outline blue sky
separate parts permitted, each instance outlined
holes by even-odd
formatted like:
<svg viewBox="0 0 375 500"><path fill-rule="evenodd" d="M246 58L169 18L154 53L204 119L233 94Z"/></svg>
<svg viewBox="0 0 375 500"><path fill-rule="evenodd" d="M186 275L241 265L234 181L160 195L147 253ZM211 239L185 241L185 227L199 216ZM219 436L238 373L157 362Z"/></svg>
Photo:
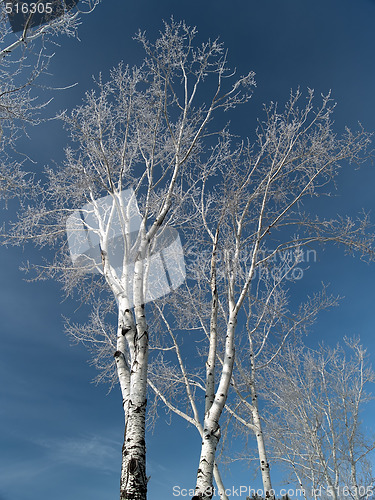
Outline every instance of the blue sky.
<svg viewBox="0 0 375 500"><path fill-rule="evenodd" d="M58 88L79 82L74 88L56 92L49 112L78 105L86 89L91 88L91 75L102 71L104 76L121 60L131 64L141 63L142 50L131 38L139 27L153 37L161 27L162 18L184 19L188 24L197 26L201 39L220 37L229 50L229 61L242 75L251 69L256 72L257 87L249 104L230 115L232 130L242 136L251 135L264 102L287 100L291 88L314 88L317 95L331 90L338 104L334 116L338 134L346 124L354 128L359 120L368 131L375 131L375 0L268 0L196 1L104 0L91 15L84 18L80 31L80 40L60 38L50 69L52 74L48 81ZM32 247L20 248L0 248L2 271L0 294L0 500L19 500L27 495L38 500L89 500L117 499L118 493L123 421L120 395L117 387L107 396L107 387L90 384L96 372L86 361L90 358L83 347L72 347L64 334L62 315L79 320L84 311L75 312L78 304L63 300L58 284L51 282L28 283L19 269L20 263L37 255ZM332 345L345 335L359 334L374 360L375 340L374 330L375 266L347 256L335 247L317 251L317 262L312 264L295 290L302 294L319 289L321 282L329 283L331 293L343 296L341 306L322 314L307 341L312 347L323 339ZM173 498L172 489L174 485L193 489L201 442L196 431L174 416L170 426L168 418L159 419L155 433L148 436L149 499ZM375 171L371 165L365 165L359 170L344 168L338 182L337 197L321 200L320 210L334 214L355 214L363 208L374 212ZM19 142L36 163L31 168L37 170L54 160L59 161L68 138L57 122L29 130L30 138ZM237 463L224 477L228 488L244 485L260 486L252 471ZM12 217L14 204L1 214L4 221ZM181 445L177 445L176 435L182 436Z"/></svg>

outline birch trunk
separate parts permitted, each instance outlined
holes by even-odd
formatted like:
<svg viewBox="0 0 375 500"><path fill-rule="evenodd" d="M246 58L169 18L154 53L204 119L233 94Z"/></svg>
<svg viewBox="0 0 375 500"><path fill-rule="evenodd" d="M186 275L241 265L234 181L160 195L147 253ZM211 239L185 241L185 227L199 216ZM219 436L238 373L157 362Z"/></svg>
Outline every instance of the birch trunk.
<svg viewBox="0 0 375 500"><path fill-rule="evenodd" d="M251 374L251 381L250 386L252 402L251 407L250 405L252 416L253 429L256 438L263 486L263 489L265 498L275 498L273 492L270 473L270 467L267 458L266 448L262 428L262 424L259 412L258 400L258 396L256 388L256 368L254 352L252 339L250 337L250 352Z"/></svg>
<svg viewBox="0 0 375 500"><path fill-rule="evenodd" d="M135 327L132 315L127 307L127 305L123 299L119 298L118 300L119 308L118 323L117 334L116 351L114 354L116 364L117 374L121 390L123 407L125 416L125 423L127 418L127 411L130 393L130 372L127 353L129 352L128 347L130 339L134 339L135 333Z"/></svg>
<svg viewBox="0 0 375 500"><path fill-rule="evenodd" d="M259 413L258 404L258 399L254 385L252 383L251 387L252 403L252 417L254 428L255 436L256 436L260 466L263 485L264 494L265 498L274 498L271 481L270 472L270 467L267 458L266 450L262 428L262 425Z"/></svg>
<svg viewBox="0 0 375 500"><path fill-rule="evenodd" d="M214 472L213 470L214 477L218 490L219 495L221 500L229 500L228 496L226 494L224 485L221 476L217 463L215 461L214 468Z"/></svg>
<svg viewBox="0 0 375 500"><path fill-rule="evenodd" d="M134 355L132 360L130 376L130 394L126 412L125 413L127 417L125 426L124 441L122 452L122 465L120 485L120 500L147 500L146 456L145 433L145 423L147 399L147 370L148 348L148 334L144 311L144 304L135 307L136 328L134 342Z"/></svg>
<svg viewBox="0 0 375 500"><path fill-rule="evenodd" d="M234 336L237 319L236 315L232 315L229 320L226 338L225 355L222 373L215 397L212 405L205 415L204 422L203 437L200 460L197 475L195 494L192 500L210 500L213 495L213 478L216 450L221 434L219 422L227 397L233 370L234 358Z"/></svg>
<svg viewBox="0 0 375 500"><path fill-rule="evenodd" d="M217 446L220 438L220 428L218 424L209 420L205 423L199 467L197 473L196 493L192 500L208 500L212 498L213 494L213 471Z"/></svg>
<svg viewBox="0 0 375 500"><path fill-rule="evenodd" d="M147 494L146 459L145 432L145 423L146 401L142 404L130 402L128 412L128 419L125 427L124 440L122 451L122 465L120 485L120 500L147 500Z"/></svg>
<svg viewBox="0 0 375 500"><path fill-rule="evenodd" d="M128 289L122 285L127 282L128 276L123 275L123 283L115 278L107 256L107 246L108 240L106 236L102 241L102 260L104 274L118 301L119 313L116 351L114 355L122 396L125 421L124 440L122 450L122 460L120 484L120 500L147 500L147 494L145 427L147 397L148 332L144 312L143 289L143 261L144 249L141 248L139 256L135 264L134 279L134 300L136 304L133 314L129 306Z"/></svg>

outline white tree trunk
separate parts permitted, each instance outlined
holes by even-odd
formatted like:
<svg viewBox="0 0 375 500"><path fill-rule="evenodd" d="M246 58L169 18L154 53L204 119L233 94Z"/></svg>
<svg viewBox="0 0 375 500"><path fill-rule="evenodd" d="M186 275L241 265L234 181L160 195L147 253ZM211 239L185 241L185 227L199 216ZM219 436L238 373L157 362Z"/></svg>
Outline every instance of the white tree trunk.
<svg viewBox="0 0 375 500"><path fill-rule="evenodd" d="M252 401L252 416L255 434L257 442L258 451L264 494L264 498L274 498L274 496L271 492L272 488L270 473L270 467L267 458L266 449L264 440L264 436L262 430L262 425L259 413L258 404L258 399L254 385L252 383L251 387Z"/></svg>
<svg viewBox="0 0 375 500"><path fill-rule="evenodd" d="M236 315L232 315L229 320L226 337L225 348L225 354L223 368L213 404L205 415L204 421L203 438L199 465L197 473L197 479L194 499L198 500L210 500L213 495L213 475L216 451L221 434L219 422L228 394L233 370L234 358L234 336L237 320Z"/></svg>
<svg viewBox="0 0 375 500"><path fill-rule="evenodd" d="M229 500L228 496L226 494L225 489L217 463L215 461L214 468L214 477L218 490L219 495L221 500Z"/></svg>
<svg viewBox="0 0 375 500"><path fill-rule="evenodd" d="M128 360L128 353L129 351L127 346L132 343L130 339L134 339L136 330L131 312L127 307L125 300L118 298L119 309L117 335L116 351L114 354L118 378L122 395L123 406L126 422L127 416L127 411L130 393L130 370Z"/></svg>
<svg viewBox="0 0 375 500"><path fill-rule="evenodd" d="M146 459L145 430L145 423L147 399L147 371L148 349L148 335L147 326L144 313L144 305L135 306L136 330L134 341L134 354L131 365L130 380L130 391L126 414L127 418L125 426L124 441L122 452L122 465L120 487L120 500L146 500L147 496Z"/></svg>
<svg viewBox="0 0 375 500"><path fill-rule="evenodd" d="M142 383L144 370L147 365L147 331L143 328L145 323L142 306L138 309L139 320L135 326L132 312L127 307L127 300L118 298L119 312L117 343L117 349L114 355L116 363L118 377L122 394L125 419L124 443L122 450L122 463L120 487L120 499L128 499L145 500L147 495L147 485L145 465L145 427L146 393ZM131 372L128 361L128 351L130 354ZM139 332L146 333L143 337Z"/></svg>
<svg viewBox="0 0 375 500"><path fill-rule="evenodd" d="M206 421L204 429L200 461L197 476L196 491L193 499L208 500L212 498L213 494L213 473L216 450L220 437L220 428L218 424L214 424L216 428L212 430L213 426L213 422Z"/></svg>

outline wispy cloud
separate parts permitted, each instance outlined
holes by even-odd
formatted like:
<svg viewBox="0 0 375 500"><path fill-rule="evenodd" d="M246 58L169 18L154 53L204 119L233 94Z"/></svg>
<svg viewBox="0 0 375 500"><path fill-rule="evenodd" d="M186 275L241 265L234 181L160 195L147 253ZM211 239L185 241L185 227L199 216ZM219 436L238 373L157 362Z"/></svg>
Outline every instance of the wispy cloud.
<svg viewBox="0 0 375 500"><path fill-rule="evenodd" d="M102 436L83 436L79 437L63 439L42 440L37 442L45 451L48 457L56 463L62 463L67 464L105 471L113 471L118 467L121 448L118 442L109 438Z"/></svg>
<svg viewBox="0 0 375 500"><path fill-rule="evenodd" d="M22 471L23 482L26 484L41 475L45 475L49 472L56 470L62 466L74 466L76 469L80 467L103 473L113 472L119 470L121 458L121 447L118 442L107 437L101 436L88 435L68 438L59 438L47 440L32 439L28 441L38 448L38 452L35 453L32 460L27 460L7 461L7 463L1 464L0 471L0 483L6 487L10 486L20 479L20 471ZM7 500L2 497L0 491L0 500Z"/></svg>

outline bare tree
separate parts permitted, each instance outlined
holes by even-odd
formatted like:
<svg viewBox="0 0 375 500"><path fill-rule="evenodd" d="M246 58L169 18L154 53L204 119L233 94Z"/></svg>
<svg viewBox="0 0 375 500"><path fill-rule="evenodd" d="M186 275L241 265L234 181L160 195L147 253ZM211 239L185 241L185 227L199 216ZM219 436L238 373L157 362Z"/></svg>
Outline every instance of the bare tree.
<svg viewBox="0 0 375 500"><path fill-rule="evenodd" d="M0 198L7 200L22 190L24 192L28 186L27 176L23 169L24 157L20 160L18 155L15 151L17 138L25 131L25 125L35 125L40 122L42 113L49 100L41 101L38 97L39 93L36 89L37 78L46 71L52 55L50 51L50 42L56 43L56 37L60 35L76 36L80 20L79 13L91 13L100 0L80 0L80 10L67 8L64 1L56 0L49 2L38 0L34 3L1 2L0 7ZM13 30L20 29L20 33L14 33L8 20L13 17L17 19L17 23L13 25ZM50 14L46 13L44 17L37 12L43 13L47 9ZM35 25L35 19L40 23Z"/></svg>
<svg viewBox="0 0 375 500"><path fill-rule="evenodd" d="M67 293L78 290L85 301L97 301L90 326L71 325L68 329L76 339L99 349L96 364L107 366L103 376L111 376L107 363L109 356L114 359L122 396L125 424L120 491L121 499L145 499L147 492L145 432L146 398L149 343L149 329L146 322L146 304L164 295L180 283L184 273L184 264L177 256L180 241L174 227L182 226L195 217L197 210L192 203L193 195L205 174L204 153L212 143L211 134L218 132L208 126L216 110L233 107L248 100L254 81L252 72L238 79L228 70L223 46L216 39L194 47L195 29L171 20L154 44L149 42L144 33L139 33L137 39L145 48L146 56L143 66L131 68L121 65L113 70L109 81L97 80L97 89L87 93L85 103L70 114L66 112L61 115L72 136L72 146L67 149L65 167L46 171L48 179L36 206L28 206L14 226L9 240L19 244L31 239L41 246L50 245L57 249L55 262L37 266L38 278L50 276L61 280ZM117 329L113 336L102 318L115 307L117 314ZM222 147L221 160L229 155ZM108 290L112 297L107 308Z"/></svg>
<svg viewBox="0 0 375 500"><path fill-rule="evenodd" d="M306 332L321 310L336 305L338 301L333 297L327 295L325 290L308 298L307 302L300 305L295 313L288 310L287 296L282 287L283 281L295 271L297 262L301 266L300 255L287 252L283 259L283 269L274 265L272 274L264 269L258 279L263 282L263 287L257 285L256 296L248 296L243 308L246 318L246 327L237 340L237 350L231 383L232 390L229 394L225 406L227 417L224 427L224 441L234 432L232 422L235 422L239 436L244 436L244 427L256 438L264 495L268 497L274 497L261 416L258 403L259 395L259 372L266 371L289 341L299 337ZM163 311L158 305L158 319L162 321L169 338L150 347L158 352L173 351L176 358L174 363L171 355L159 357L150 365L149 384L155 394L152 410L149 416L153 421L157 413L157 402L162 401L168 410L183 418L197 429L203 438L203 424L199 410L200 400L205 393L204 375L191 371L191 363L187 363L183 358L183 337L174 332ZM220 498L228 500L218 466L215 461L213 472ZM196 303L197 308L195 312L202 321L205 315L202 302ZM242 457L226 455L229 463ZM223 357L217 352L217 362L223 367ZM204 359L206 352L199 347L200 359ZM186 311L186 303L194 302L186 297L183 304ZM246 453L242 459L249 461L250 456ZM184 407L191 407L191 412L184 411ZM201 326L197 325L193 330L201 330ZM200 346L205 338L198 338ZM263 296L265 285L268 293ZM162 325L154 327L161 331Z"/></svg>
<svg viewBox="0 0 375 500"><path fill-rule="evenodd" d="M248 298L248 306L243 307L246 315L246 328L240 348L237 352L232 381L233 389L232 394L226 404L227 420L225 428L227 435L233 423L239 437L246 437L246 441L251 441L251 436L255 437L257 453L256 458L247 450L235 457L227 456L229 462L235 459L250 462L258 459L263 485L264 497L274 497L274 491L272 485L270 467L262 420L262 413L259 406L261 381L263 376L267 377L269 367L273 365L283 351L284 347L308 332L309 328L313 323L321 310L337 305L337 298L327 295L325 288L319 293L307 298L306 302L291 310L284 284L292 285L293 275L302 277L304 271L301 266L306 266L305 258L300 255L293 255L287 252L279 262L274 262L272 266L273 271L263 269L258 279L263 282L262 286L258 286L255 295Z"/></svg>
<svg viewBox="0 0 375 500"><path fill-rule="evenodd" d="M35 48L34 42L38 40L43 44L52 37L57 35L64 34L68 36L75 36L80 23L79 18L80 14L87 14L92 12L100 0L52 0L48 2L45 0L36 0L36 3L20 3L13 1L5 1L0 4L0 24L1 28L0 41L0 59L2 60L18 49L22 48L26 52L30 54ZM79 2L79 9L77 5Z"/></svg>
<svg viewBox="0 0 375 500"><path fill-rule="evenodd" d="M226 404L231 385L235 385L235 344L239 353L243 347L243 329L237 324L247 320L250 334L250 352L265 355L266 363L271 365L289 331L300 327L315 315L320 306L311 301L278 336L276 344L271 333L282 322L285 305L279 285L295 267L302 250L316 243L334 242L373 258L372 236L367 234L367 217L357 221L346 218L322 220L303 211L302 202L307 199L311 200L329 191L341 162L359 162L364 159L369 136L361 130L355 134L347 130L340 140L332 131L330 96L325 97L319 108L313 109L313 93L309 92L306 107L299 107L301 93L291 95L283 113L274 104L265 108L266 118L258 127L256 144L248 142L229 152L228 138L224 137L206 165L199 190L193 193L192 202L199 215L184 233L189 246L185 253L189 263L186 287L177 291L165 315L178 330L193 332L197 337L198 352L204 361L187 365L188 354L181 355L172 336L164 337L160 334L159 357L150 373L154 392L167 406L198 428L195 410L204 404L204 414L200 417L203 436L200 460L198 468L195 498L211 499L216 450L220 439L220 419ZM271 486L261 429L255 393L249 409L252 413L252 430L257 434L267 496ZM271 266L274 259L289 252L298 255L280 266ZM256 367L250 360L249 373L244 380L248 381ZM265 269L270 271L270 279L258 279ZM237 354L239 371L243 359ZM278 313L270 316L271 309ZM176 356L173 364L171 353ZM223 150L227 156L223 162Z"/></svg>
<svg viewBox="0 0 375 500"><path fill-rule="evenodd" d="M298 252L315 243L333 242L373 258L373 248L366 215L355 222L349 218L321 219L303 211L303 201L313 202L315 197L329 193L341 163L360 163L366 159L369 136L362 129L353 134L348 128L339 139L334 132L331 119L333 107L329 96L323 97L321 105L314 109L313 92L309 91L305 106L300 107L301 93L292 93L282 113L274 103L265 108L266 118L259 124L254 145L250 140L234 147L227 129L220 132L218 144L210 137L216 130L208 127L216 110L226 110L248 100L254 80L252 72L236 80L227 69L226 54L217 40L193 47L196 30L172 21L153 45L141 32L137 37L146 51L145 65L131 69L121 65L113 71L107 84L99 77L96 91L88 92L83 106L61 116L72 133L72 146L68 148L64 168L47 170L48 183L43 187L37 205L27 207L7 240L20 244L29 240L58 248L54 262L36 266L39 278L50 276L61 280L67 293L79 290L82 300L95 302L89 326L68 325L71 335L94 350L94 362L105 369L100 377L113 379L110 358L114 354L117 378L122 392L125 426L120 493L122 499L146 499L147 487L145 463L145 424L149 345L149 335L152 331L152 348L160 352L151 369L149 380L158 396L190 419L203 437L194 498L212 498L216 453L221 434L220 422L233 380L236 344L240 350L244 330L237 325L247 318L250 330L264 325L264 343L270 337L261 310L256 313L258 301L282 310L281 295L271 291L281 279L276 273L271 280L258 280L259 273L283 252ZM176 329L197 334L203 361L185 368L186 361L177 343ZM186 244L187 282L167 299L161 297L180 284L185 271L181 261L180 240L174 228L181 230ZM146 304L155 300L159 325L155 320L151 331L146 324ZM106 323L106 315L116 310L118 327L113 335ZM201 390L204 412L198 417L199 396ZM291 272L296 265L290 262L281 273ZM170 366L169 353L175 355L176 366ZM210 98L200 90L209 89ZM166 372L169 383L165 393Z"/></svg>
<svg viewBox="0 0 375 500"><path fill-rule="evenodd" d="M332 348L322 345L316 350L310 349L302 345L289 345L268 371L263 391L268 402L267 436L272 455L283 464L298 483L306 498L331 498L338 499L347 497L357 500L373 497L374 481L368 456L375 447L375 441L366 436L360 419L360 413L371 397L367 390L368 384L375 382L375 375L367 360L366 350L361 346L358 339L345 339L345 345Z"/></svg>

